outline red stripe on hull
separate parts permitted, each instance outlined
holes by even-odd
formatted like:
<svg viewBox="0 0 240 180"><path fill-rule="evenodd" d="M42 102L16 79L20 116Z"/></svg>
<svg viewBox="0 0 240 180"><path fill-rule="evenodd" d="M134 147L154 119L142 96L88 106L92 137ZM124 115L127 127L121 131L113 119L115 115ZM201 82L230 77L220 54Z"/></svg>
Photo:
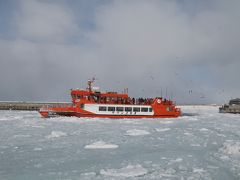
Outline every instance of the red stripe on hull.
<svg viewBox="0 0 240 180"><path fill-rule="evenodd" d="M94 114L95 115L91 114L87 114L75 113L74 116L78 117L82 117L97 118L114 118L118 119L127 118L135 118L133 119L140 118L175 118L179 116L180 115L110 115Z"/></svg>

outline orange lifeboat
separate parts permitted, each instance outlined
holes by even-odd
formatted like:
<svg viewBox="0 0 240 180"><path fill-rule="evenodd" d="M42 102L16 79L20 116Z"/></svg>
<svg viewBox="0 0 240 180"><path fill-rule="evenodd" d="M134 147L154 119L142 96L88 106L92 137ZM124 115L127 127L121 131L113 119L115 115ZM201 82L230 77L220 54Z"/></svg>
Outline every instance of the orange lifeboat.
<svg viewBox="0 0 240 180"><path fill-rule="evenodd" d="M71 90L72 104L70 105L62 105L46 106L42 107L39 111L42 117L68 116L84 117L115 118L173 118L177 117L181 115L181 110L175 106L175 105L171 100L163 99L162 97L150 98L130 98L127 92L122 93L112 92L101 92L98 90L93 90L92 85L94 78L92 80L88 80L88 86L85 90L73 89Z"/></svg>

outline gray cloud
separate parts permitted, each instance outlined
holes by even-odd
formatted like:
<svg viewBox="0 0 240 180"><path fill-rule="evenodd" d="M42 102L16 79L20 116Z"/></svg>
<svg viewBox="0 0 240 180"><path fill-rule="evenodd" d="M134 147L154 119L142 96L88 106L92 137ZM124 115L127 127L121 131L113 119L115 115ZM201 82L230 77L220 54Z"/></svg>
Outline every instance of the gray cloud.
<svg viewBox="0 0 240 180"><path fill-rule="evenodd" d="M72 36L78 33L79 29L74 21L74 17L69 8L59 5L55 3L50 3L46 1L26 0L22 0L20 4L20 8L13 20L18 36L25 39L43 42L54 42L58 43L64 42L68 40Z"/></svg>
<svg viewBox="0 0 240 180"><path fill-rule="evenodd" d="M85 80L94 75L98 78L97 84L106 90L121 90L127 86L130 90L130 95L137 96L156 96L168 89L168 96L173 96L179 103L217 103L225 101L227 98L239 96L240 84L236 82L239 75L240 57L239 47L240 43L240 25L238 21L239 13L238 8L240 4L238 1L206 1L197 10L191 2L191 7L186 0L182 4L177 1L113 1L94 7L92 19L90 21L94 24L94 28L90 29L85 28L78 22L81 18L74 12L71 4L31 0L21 1L21 5L12 19L13 26L17 37L13 40L0 40L1 67L0 80L2 86L0 90L0 100L55 100L62 101L68 99L68 88L85 86ZM188 11L188 9L197 11Z"/></svg>

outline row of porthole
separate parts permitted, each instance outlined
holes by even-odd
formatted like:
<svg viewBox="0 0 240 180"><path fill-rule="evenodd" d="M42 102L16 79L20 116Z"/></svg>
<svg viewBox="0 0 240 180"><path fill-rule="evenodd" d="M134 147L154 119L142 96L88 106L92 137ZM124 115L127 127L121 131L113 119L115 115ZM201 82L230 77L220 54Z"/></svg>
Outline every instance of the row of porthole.
<svg viewBox="0 0 240 180"><path fill-rule="evenodd" d="M137 107L118 107L108 106L110 107L103 106L99 106L99 111L111 111L124 112L122 111L129 112L133 112L131 111L136 112L152 112L152 108L147 108L141 107L143 108Z"/></svg>

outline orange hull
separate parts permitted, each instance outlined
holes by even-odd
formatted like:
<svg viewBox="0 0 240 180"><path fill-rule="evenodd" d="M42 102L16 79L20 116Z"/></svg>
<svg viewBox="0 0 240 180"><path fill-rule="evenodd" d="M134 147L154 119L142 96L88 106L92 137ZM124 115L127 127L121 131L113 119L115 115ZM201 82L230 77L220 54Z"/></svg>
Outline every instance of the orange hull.
<svg viewBox="0 0 240 180"><path fill-rule="evenodd" d="M52 107L40 109L39 113L40 113L42 117L46 118L50 117L63 116L74 116L78 117L99 118L175 118L181 116L181 112L179 108L175 108L175 106L171 105L163 105L154 103L154 104L146 106L147 105L129 105L109 104L85 104L86 107L88 105L88 108L83 109L81 108L77 108L81 105L79 105L76 107L71 106L63 108L61 107ZM93 106L97 106L97 108L102 107L113 107L117 109L116 107L130 108L133 110L131 111L124 111L124 110L120 112L115 110L116 111L107 111L103 112L90 108ZM143 109L143 108L148 110L148 112L134 112L135 108ZM171 109L170 111L168 110Z"/></svg>
<svg viewBox="0 0 240 180"><path fill-rule="evenodd" d="M71 113L61 112L57 112L53 115L54 114L49 114L49 112L39 112L43 118L47 118L60 116L77 117L82 118L80 117L91 118L113 118L118 119L127 118L131 119L142 118L176 118L180 116L182 114L180 113L176 114L172 114L166 115L168 114L158 115L151 115L153 116L145 115L104 115L94 114L96 115L91 114L87 114L75 113Z"/></svg>
<svg viewBox="0 0 240 180"><path fill-rule="evenodd" d="M45 118L49 117L49 112L47 111L39 111L39 112L43 118Z"/></svg>
<svg viewBox="0 0 240 180"><path fill-rule="evenodd" d="M146 116L142 115L132 115L134 116L126 115L89 115L79 114L77 113L73 116L80 117L96 118L112 118L119 119L126 118L130 119L145 118L176 118L180 116L180 114L178 115L156 115L150 116L144 115Z"/></svg>

